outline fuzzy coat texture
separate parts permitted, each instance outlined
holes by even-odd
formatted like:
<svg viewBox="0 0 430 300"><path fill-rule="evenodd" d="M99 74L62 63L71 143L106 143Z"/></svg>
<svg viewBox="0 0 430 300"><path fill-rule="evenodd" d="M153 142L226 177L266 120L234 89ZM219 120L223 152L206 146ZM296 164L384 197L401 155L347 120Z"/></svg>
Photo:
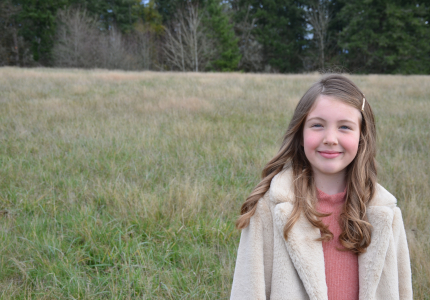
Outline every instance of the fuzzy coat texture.
<svg viewBox="0 0 430 300"><path fill-rule="evenodd" d="M256 212L251 218L249 226L242 230L230 299L237 300L267 299L278 300L299 300L303 299L328 300L322 241L315 241L321 236L319 231L302 215L292 228L286 241L283 237L283 229L293 209L294 193L292 183L292 169L286 169L273 178L268 192L259 200ZM359 270L359 300L413 300L410 261L405 231L400 209L396 205L396 198L378 184L375 196L368 205L367 212L368 219L372 226L372 240L366 252L358 256Z"/></svg>

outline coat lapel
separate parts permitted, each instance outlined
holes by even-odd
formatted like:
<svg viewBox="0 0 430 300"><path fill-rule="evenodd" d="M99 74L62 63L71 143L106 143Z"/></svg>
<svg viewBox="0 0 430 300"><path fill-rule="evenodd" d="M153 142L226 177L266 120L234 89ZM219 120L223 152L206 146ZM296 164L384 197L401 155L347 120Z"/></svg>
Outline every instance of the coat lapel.
<svg viewBox="0 0 430 300"><path fill-rule="evenodd" d="M286 248L295 267L302 281L308 295L311 300L323 300L327 299L327 288L325 276L325 271L323 250L321 241L315 241L321 236L319 230L310 224L308 220L302 215L290 230L287 241L285 241ZM283 234L283 229L293 209L293 205L288 202L277 204L275 210L275 220L278 230Z"/></svg>
<svg viewBox="0 0 430 300"><path fill-rule="evenodd" d="M374 299L383 268L392 232L391 228L394 216L393 209L396 205L396 199L378 183L376 194L367 208L367 214L369 222L372 226L372 232L371 243L365 253L359 255L358 259L359 267L359 291L360 299ZM327 299L327 290L322 242L316 241L321 235L319 230L311 225L303 214L291 229L287 241L284 241L288 252L308 294L310 299ZM270 200L276 204L274 212L276 226L283 237L283 229L293 209L294 195L292 185L292 172L287 168L273 178L270 190Z"/></svg>
<svg viewBox="0 0 430 300"><path fill-rule="evenodd" d="M359 290L360 299L374 299L374 298L382 272L389 243L392 232L391 227L394 215L392 209L386 206L369 206L367 210L367 214L369 222L372 226L372 231L371 242L365 253L359 255L358 259L359 265L359 269L360 291Z"/></svg>
<svg viewBox="0 0 430 300"><path fill-rule="evenodd" d="M314 299L327 299L327 290L322 242L316 240L321 236L319 230L310 224L308 220L302 215L296 223L291 229L287 241L284 241L288 252L311 300ZM377 287L381 276L391 235L391 225L393 221L393 212L391 208L384 206L369 206L367 212L369 221L372 226L372 239L370 244L365 253L359 255L358 259L359 265L359 275L360 285L359 290L360 299L374 299ZM292 203L288 202L277 204L275 210L275 222L278 230L283 234L283 229L293 209Z"/></svg>

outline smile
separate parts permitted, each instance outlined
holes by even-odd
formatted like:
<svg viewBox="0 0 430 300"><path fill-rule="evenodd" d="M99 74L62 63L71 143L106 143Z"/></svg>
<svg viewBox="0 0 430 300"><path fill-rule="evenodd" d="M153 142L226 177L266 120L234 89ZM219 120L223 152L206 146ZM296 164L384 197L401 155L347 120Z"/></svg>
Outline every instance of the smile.
<svg viewBox="0 0 430 300"><path fill-rule="evenodd" d="M329 159L335 158L339 156L342 152L326 151L318 151L319 154L323 157Z"/></svg>

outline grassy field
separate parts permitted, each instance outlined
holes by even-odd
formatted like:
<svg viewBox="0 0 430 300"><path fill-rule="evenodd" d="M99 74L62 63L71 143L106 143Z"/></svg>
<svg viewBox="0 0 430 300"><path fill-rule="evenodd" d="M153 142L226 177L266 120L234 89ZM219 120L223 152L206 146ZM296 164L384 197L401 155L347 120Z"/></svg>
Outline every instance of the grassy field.
<svg viewBox="0 0 430 300"><path fill-rule="evenodd" d="M296 104L301 96L320 75L185 74L1 68L0 76L0 299L128 299L138 297L142 299L226 299L229 295L240 233L233 227L241 204L257 182L262 167L276 152ZM353 80L361 87L376 114L378 133L379 182L396 196L403 213L411 254L415 299L430 299L430 76L352 76Z"/></svg>

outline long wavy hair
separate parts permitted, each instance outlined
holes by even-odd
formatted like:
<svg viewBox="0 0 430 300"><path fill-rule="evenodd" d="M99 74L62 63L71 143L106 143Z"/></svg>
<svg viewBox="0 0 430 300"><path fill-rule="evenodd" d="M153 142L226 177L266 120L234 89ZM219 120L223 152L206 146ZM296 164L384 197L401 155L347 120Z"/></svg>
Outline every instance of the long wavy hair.
<svg viewBox="0 0 430 300"><path fill-rule="evenodd" d="M354 253L364 253L371 242L371 226L367 219L366 210L368 204L375 194L377 173L375 157L376 153L376 130L373 112L367 100L365 102L363 112L362 108L364 95L356 85L349 79L341 75L331 74L324 77L319 81L311 86L298 103L279 151L267 164L262 171L261 180L241 207L241 215L236 223L237 228L242 229L248 226L250 219L256 211L258 201L269 189L271 181L275 175L282 171L285 166L292 169L294 181L294 206L291 214L283 230L284 239L288 239L288 233L303 213L310 223L321 231L321 241L327 241L333 238L333 235L320 219L328 214L319 213L316 208L317 198L316 188L310 163L306 157L302 144L303 140L303 127L309 113L319 95L327 95L358 109L362 115L360 131L360 137L357 154L351 163L347 166L346 179L346 199L339 221L342 230L339 239L345 251L350 251Z"/></svg>

